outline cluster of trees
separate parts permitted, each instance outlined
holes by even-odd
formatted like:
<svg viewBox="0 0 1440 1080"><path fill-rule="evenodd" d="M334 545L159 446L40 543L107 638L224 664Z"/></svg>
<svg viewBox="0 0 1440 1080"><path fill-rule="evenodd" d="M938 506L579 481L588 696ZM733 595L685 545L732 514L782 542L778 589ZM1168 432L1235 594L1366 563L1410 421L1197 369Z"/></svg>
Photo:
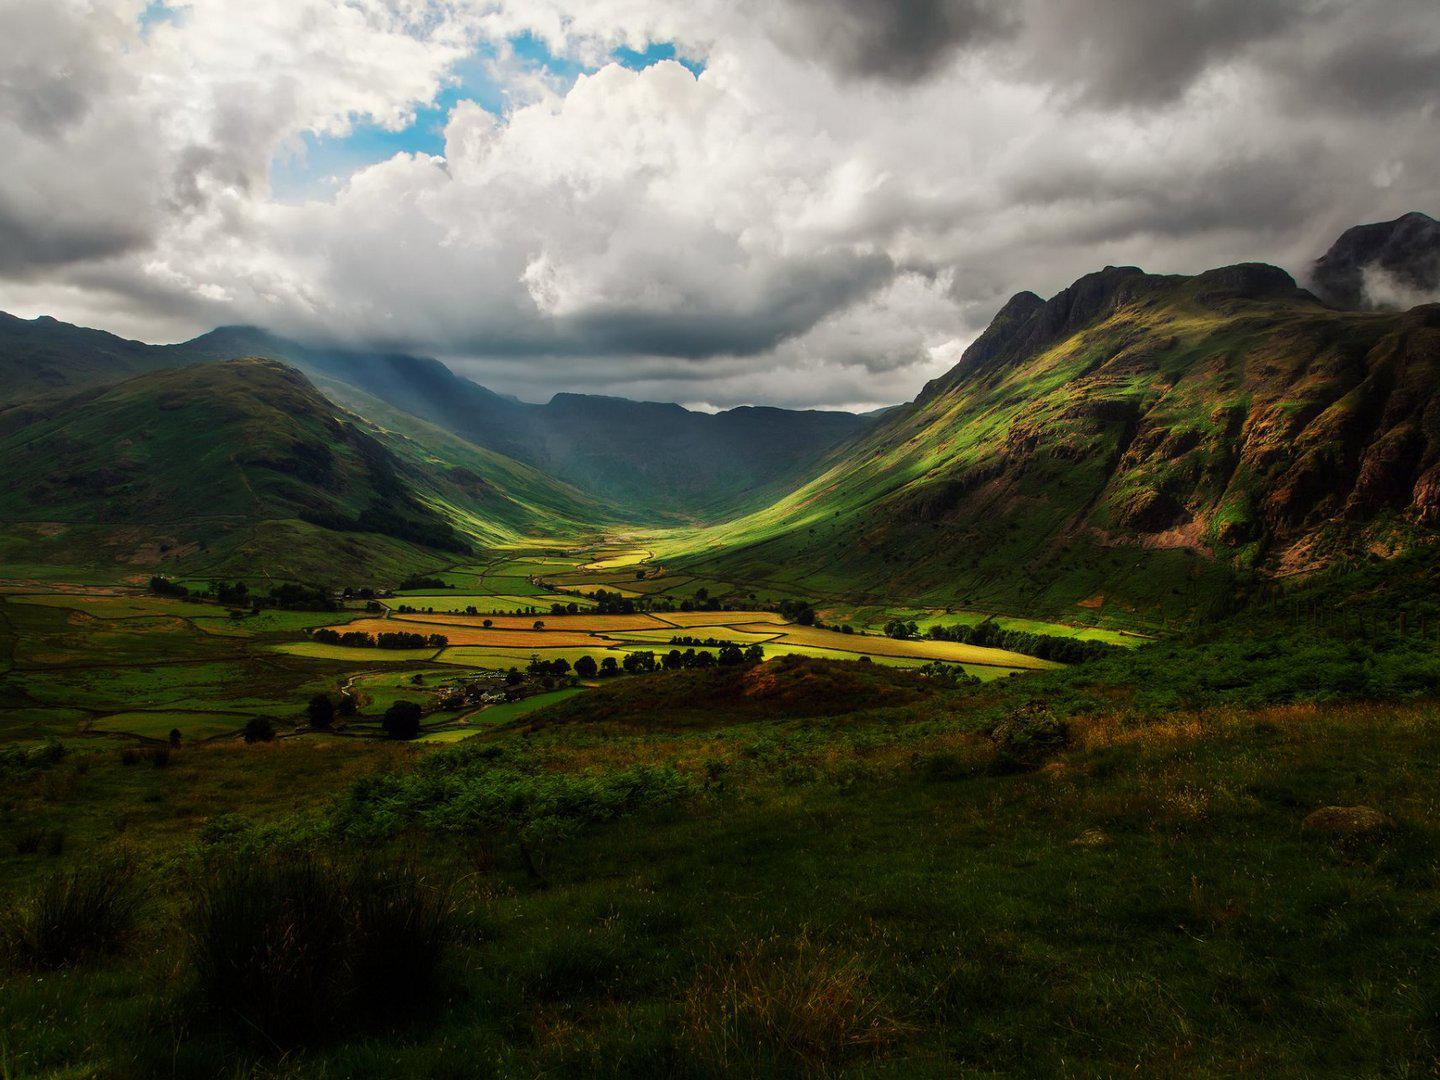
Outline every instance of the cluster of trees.
<svg viewBox="0 0 1440 1080"><path fill-rule="evenodd" d="M949 641L984 647L1002 649L1063 663L1083 663L1111 655L1121 647L1101 641L1034 633L1027 631L1003 628L993 619L988 618L977 625L930 626L923 636L933 640ZM885 633L890 637L903 639L921 636L915 623L895 619L885 625Z"/></svg>
<svg viewBox="0 0 1440 1080"><path fill-rule="evenodd" d="M208 599L233 608L249 608L255 613L266 607L292 610L339 611L339 606L324 589L295 583L287 583L273 587L266 593L252 592L244 581L212 581L204 592L193 590L161 576L155 576L150 579L149 590L156 595L184 598Z"/></svg>
<svg viewBox="0 0 1440 1080"><path fill-rule="evenodd" d="M455 586L446 582L442 579L437 577L428 577L418 574L411 574L403 580L396 586L397 590L444 589L453 589Z"/></svg>
<svg viewBox="0 0 1440 1080"><path fill-rule="evenodd" d="M593 598L596 602L596 614L634 614L637 609L633 599L624 597L617 593L612 593L602 589L598 589L593 593Z"/></svg>
<svg viewBox="0 0 1440 1080"><path fill-rule="evenodd" d="M967 672L961 666L940 661L932 661L916 669L918 674L940 685L953 688L981 685L981 679Z"/></svg>
<svg viewBox="0 0 1440 1080"><path fill-rule="evenodd" d="M157 595L182 598L190 596L190 590L186 587L161 576L152 576L149 583L149 591Z"/></svg>
<svg viewBox="0 0 1440 1080"><path fill-rule="evenodd" d="M391 704L383 715L381 723L382 730L392 739L413 739L419 735L423 711L420 705L412 701L401 699Z"/></svg>
<svg viewBox="0 0 1440 1080"><path fill-rule="evenodd" d="M809 602L796 599L787 599L781 601L777 609L784 618L793 623L804 626L816 625L816 616L814 608Z"/></svg>
<svg viewBox="0 0 1440 1080"><path fill-rule="evenodd" d="M389 649L409 649L442 648L449 644L447 636L437 634L427 635L401 631L385 632L375 635L358 631L349 631L341 633L329 628L319 628L312 632L312 639L322 644L350 647L363 647Z"/></svg>

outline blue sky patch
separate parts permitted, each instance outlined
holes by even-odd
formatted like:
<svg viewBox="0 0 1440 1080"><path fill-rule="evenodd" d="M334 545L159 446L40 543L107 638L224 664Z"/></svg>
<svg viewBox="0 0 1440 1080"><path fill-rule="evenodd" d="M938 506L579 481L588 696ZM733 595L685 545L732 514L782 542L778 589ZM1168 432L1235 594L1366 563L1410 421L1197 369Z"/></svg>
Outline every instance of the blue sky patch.
<svg viewBox="0 0 1440 1080"><path fill-rule="evenodd" d="M491 64L497 53L488 44L451 70L448 82L431 104L416 109L413 121L401 130L388 130L375 123L360 123L346 136L330 137L304 133L297 148L276 155L269 166L272 195L283 202L296 202L332 196L353 173L403 152L436 155L444 152L444 127L455 104L469 100L500 117L507 107L506 88L495 79ZM544 41L526 32L509 40L510 49L526 68L543 73L559 92L566 93L578 78L597 69L551 52ZM672 43L651 43L642 51L622 47L612 52L614 62L638 71L664 60L677 60L697 76L705 69L700 62L680 56ZM174 14L158 0L145 9L152 22Z"/></svg>

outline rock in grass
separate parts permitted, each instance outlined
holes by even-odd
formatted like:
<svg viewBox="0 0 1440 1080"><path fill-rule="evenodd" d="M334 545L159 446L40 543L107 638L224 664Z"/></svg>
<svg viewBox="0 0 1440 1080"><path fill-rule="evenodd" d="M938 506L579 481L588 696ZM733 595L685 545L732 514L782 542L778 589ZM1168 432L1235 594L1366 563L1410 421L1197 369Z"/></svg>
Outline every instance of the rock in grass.
<svg viewBox="0 0 1440 1080"><path fill-rule="evenodd" d="M1309 814L1302 823L1302 831L1312 833L1341 837L1369 836L1393 827L1393 821L1386 815L1372 808L1364 806L1326 806L1318 809Z"/></svg>

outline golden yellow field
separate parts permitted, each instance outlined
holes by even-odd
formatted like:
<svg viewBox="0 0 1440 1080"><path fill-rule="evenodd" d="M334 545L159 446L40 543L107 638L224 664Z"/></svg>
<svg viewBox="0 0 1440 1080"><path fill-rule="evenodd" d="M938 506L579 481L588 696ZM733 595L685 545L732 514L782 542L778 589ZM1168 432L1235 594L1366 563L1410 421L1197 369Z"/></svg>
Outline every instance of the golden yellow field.
<svg viewBox="0 0 1440 1080"><path fill-rule="evenodd" d="M643 614L625 615L606 615L580 614L572 615L474 616L437 612L432 614L422 613L394 615L392 622L433 624L462 627L482 627L486 619L496 630L532 630L535 621L543 621L546 630L569 631L577 632L664 629L667 625L655 617ZM388 629L414 629L391 625Z"/></svg>
<svg viewBox="0 0 1440 1080"><path fill-rule="evenodd" d="M651 558L652 552L645 550L637 550L627 552L617 553L586 564L580 568L587 571L598 571L635 566Z"/></svg>
<svg viewBox="0 0 1440 1080"><path fill-rule="evenodd" d="M618 643L611 639L580 631L486 628L480 626L430 622L422 627L395 619L371 619L359 620L333 628L342 633L353 631L378 635L391 632L434 633L447 637L449 645L478 645L522 649L537 649L592 646L596 648L604 648Z"/></svg>
<svg viewBox="0 0 1440 1080"><path fill-rule="evenodd" d="M750 629L756 629L752 624L758 623L785 624L785 618L777 612L759 611L727 611L705 612L674 612L660 613L655 617L673 626L689 628L708 626L738 626L744 624Z"/></svg>
<svg viewBox="0 0 1440 1080"><path fill-rule="evenodd" d="M933 659L969 664L1040 670L1061 666L1037 658L1010 651L943 641L921 640L901 640L872 635L844 634L834 631L792 625L786 627L776 643L808 646L881 656ZM758 631L767 628L762 624L737 624L735 629Z"/></svg>

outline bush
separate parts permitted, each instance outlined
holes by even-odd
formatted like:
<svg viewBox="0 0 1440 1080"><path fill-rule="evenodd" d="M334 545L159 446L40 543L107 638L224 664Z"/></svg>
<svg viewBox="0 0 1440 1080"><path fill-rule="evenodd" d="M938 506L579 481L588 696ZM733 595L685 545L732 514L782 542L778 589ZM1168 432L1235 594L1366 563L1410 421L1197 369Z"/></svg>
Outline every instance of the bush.
<svg viewBox="0 0 1440 1080"><path fill-rule="evenodd" d="M265 742L272 741L275 737L274 726L268 718L261 716L257 716L250 719L243 728L242 737L246 743Z"/></svg>
<svg viewBox="0 0 1440 1080"><path fill-rule="evenodd" d="M200 1002L239 1033L284 1048L325 1039L347 1030L368 1030L405 1018L432 998L441 983L443 951L454 930L450 902L409 863L379 863L366 860L327 861L310 854L275 857L236 856L225 861L200 882L191 920L188 957Z"/></svg>
<svg viewBox="0 0 1440 1080"><path fill-rule="evenodd" d="M25 967L54 968L68 966L118 951L132 935L143 895L131 865L126 861L108 860L56 872L44 880L30 898L19 902L4 914L0 930L6 952L15 962Z"/></svg>
<svg viewBox="0 0 1440 1080"><path fill-rule="evenodd" d="M1042 702L1029 702L1000 721L988 733L996 747L995 769L1000 772L1020 771L1036 768L1052 755L1063 749L1068 741L1069 733L1067 724L1053 715Z"/></svg>
<svg viewBox="0 0 1440 1080"><path fill-rule="evenodd" d="M61 830L45 830L31 827L17 834L14 841L14 850L17 855L34 855L42 852L51 856L57 856L63 852L67 835Z"/></svg>

